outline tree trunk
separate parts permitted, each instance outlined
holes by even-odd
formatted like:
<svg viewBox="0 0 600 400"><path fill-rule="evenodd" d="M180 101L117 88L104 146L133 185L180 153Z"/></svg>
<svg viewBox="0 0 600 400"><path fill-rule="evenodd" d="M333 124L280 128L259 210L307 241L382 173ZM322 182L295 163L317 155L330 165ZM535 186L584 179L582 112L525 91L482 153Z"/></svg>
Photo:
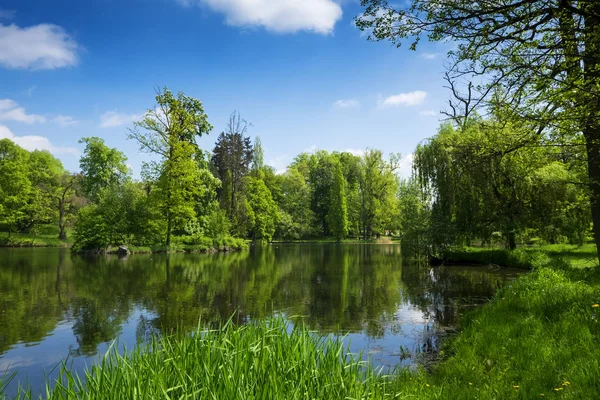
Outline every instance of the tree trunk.
<svg viewBox="0 0 600 400"><path fill-rule="evenodd" d="M171 243L171 237L172 223L172 219L170 211L168 214L167 221L167 230L166 245L169 250Z"/></svg>
<svg viewBox="0 0 600 400"><path fill-rule="evenodd" d="M508 237L508 246L511 251L516 249L516 236L514 231L510 231L507 235Z"/></svg>
<svg viewBox="0 0 600 400"><path fill-rule="evenodd" d="M585 48L582 58L584 62L584 94L580 101L579 108L587 115L583 130L583 135L585 139L588 165L588 173L590 192L590 201L594 238L598 254L598 260L600 264L600 120L600 94L597 86L600 79L600 73L598 69L600 65L600 2L588 2L581 6L589 13L585 20L584 38Z"/></svg>
<svg viewBox="0 0 600 400"><path fill-rule="evenodd" d="M600 127L596 126L589 126L584 130L584 134L586 141L586 147L588 163L588 169L590 192L590 200L594 237L595 242L598 253L598 259L600 263Z"/></svg>
<svg viewBox="0 0 600 400"><path fill-rule="evenodd" d="M59 227L59 234L58 238L61 240L65 240L67 239L66 230L65 232L64 213L64 204L61 200L61 202L59 206L59 222L58 220Z"/></svg>

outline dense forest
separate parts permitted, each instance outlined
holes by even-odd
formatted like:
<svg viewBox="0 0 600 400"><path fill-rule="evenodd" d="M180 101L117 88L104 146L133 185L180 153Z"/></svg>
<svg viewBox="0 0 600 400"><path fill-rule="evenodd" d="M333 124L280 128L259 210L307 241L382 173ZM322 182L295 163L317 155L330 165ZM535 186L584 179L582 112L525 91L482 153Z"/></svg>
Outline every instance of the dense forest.
<svg viewBox="0 0 600 400"><path fill-rule="evenodd" d="M414 172L411 178L402 181L397 174L401 155L393 154L387 159L380 150L367 149L361 156L345 152L319 151L299 154L282 174L265 164L260 137L249 137L249 124L235 111L211 152L200 149L195 140L213 129L200 101L165 89L156 95L157 105L129 130L129 138L138 142L141 151L152 154L152 161L143 164L140 179L133 179L125 155L96 136L79 140L85 145L78 173L70 173L47 151L28 152L7 139L0 141L0 219L8 232L7 244L12 232L35 233L42 225L55 224L60 239L67 239L68 228L73 228L74 250L102 249L119 245L213 248L215 242L234 244L236 238L262 242L330 237L340 241L348 237L365 240L381 235L399 235L407 247L427 249L431 256L455 245L505 245L509 248L533 242L584 244L592 230L582 137L562 135L558 146L554 130L542 136L530 126L499 107L485 118L473 114L468 120L443 122L437 134L417 147L414 156Z"/></svg>

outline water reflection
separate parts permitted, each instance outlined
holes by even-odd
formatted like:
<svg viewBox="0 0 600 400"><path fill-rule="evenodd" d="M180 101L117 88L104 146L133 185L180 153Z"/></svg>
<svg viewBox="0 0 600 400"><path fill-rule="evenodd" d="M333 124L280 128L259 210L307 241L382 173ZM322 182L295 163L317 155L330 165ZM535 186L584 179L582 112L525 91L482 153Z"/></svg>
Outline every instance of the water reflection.
<svg viewBox="0 0 600 400"><path fill-rule="evenodd" d="M428 353L437 349L440 335L454 327L462 312L486 300L513 275L504 271L490 271L484 268L432 268L414 265L403 265L399 245L275 245L241 253L209 255L137 255L122 259L113 256L89 257L75 256L63 249L0 249L0 370L18 370L20 380L27 375L31 384L68 355L74 369L80 369L105 351L109 343L116 338L129 347L141 340L147 340L153 333L195 328L200 320L205 325L214 324L235 314L235 321L242 322L268 316L275 312L282 313L294 322L302 321L313 329L324 333L347 334L354 351L364 350L377 364L388 365L411 362L406 353Z"/></svg>

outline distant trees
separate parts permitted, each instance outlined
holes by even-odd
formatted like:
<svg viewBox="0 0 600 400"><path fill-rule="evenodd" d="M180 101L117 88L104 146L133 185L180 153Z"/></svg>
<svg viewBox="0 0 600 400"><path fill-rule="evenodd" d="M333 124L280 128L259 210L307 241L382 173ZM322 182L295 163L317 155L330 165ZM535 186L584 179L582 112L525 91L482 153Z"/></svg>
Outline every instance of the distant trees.
<svg viewBox="0 0 600 400"><path fill-rule="evenodd" d="M156 94L156 105L129 131L142 150L155 155L155 161L144 163L140 181L132 178L123 153L95 137L81 139L85 147L80 161L81 173L68 173L52 154L42 151L27 152L8 139L0 140L0 225L8 232L36 233L40 226L54 224L61 239L66 239L68 227L74 226L74 250L93 250L121 244L140 245L167 245L169 249L196 246L205 249L232 241L230 235L258 242L326 236L342 241L349 236L368 240L378 236L400 233L403 243L437 253L451 246L503 241L510 249L530 240L583 243L589 233L591 219L586 182L586 159L581 147L583 139L576 135L566 140L559 126L544 136L500 105L484 118L474 113L467 119L442 124L437 134L419 145L414 154L414 175L405 181L397 177L401 157L395 153L386 158L380 150L368 149L361 153L319 151L299 154L283 173L265 164L260 138L245 136L250 125L234 112L225 131L218 138L212 154L200 149L196 140L213 129L200 101L180 93L175 95L166 88ZM547 146L551 138L561 137L565 145Z"/></svg>

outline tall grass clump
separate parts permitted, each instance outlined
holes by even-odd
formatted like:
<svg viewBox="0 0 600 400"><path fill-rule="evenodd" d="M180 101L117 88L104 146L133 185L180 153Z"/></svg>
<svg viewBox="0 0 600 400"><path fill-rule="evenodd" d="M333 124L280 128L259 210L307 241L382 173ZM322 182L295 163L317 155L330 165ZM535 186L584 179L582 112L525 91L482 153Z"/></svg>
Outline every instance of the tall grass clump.
<svg viewBox="0 0 600 400"><path fill-rule="evenodd" d="M156 338L153 343L145 347L139 347L123 355L113 349L107 353L102 362L88 370L84 380L63 368L53 387L47 389L47 398L52 399L303 399L357 399L386 398L387 380L378 377L368 364L361 361L358 356L350 354L340 340L320 338L304 328L291 328L281 319L274 319L242 326L236 326L230 322L215 330L198 330L192 334Z"/></svg>

